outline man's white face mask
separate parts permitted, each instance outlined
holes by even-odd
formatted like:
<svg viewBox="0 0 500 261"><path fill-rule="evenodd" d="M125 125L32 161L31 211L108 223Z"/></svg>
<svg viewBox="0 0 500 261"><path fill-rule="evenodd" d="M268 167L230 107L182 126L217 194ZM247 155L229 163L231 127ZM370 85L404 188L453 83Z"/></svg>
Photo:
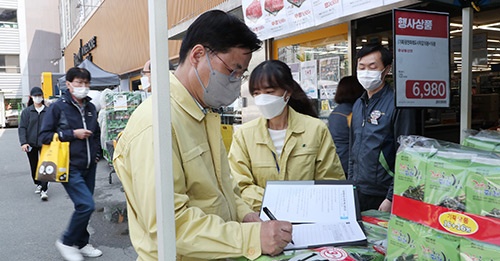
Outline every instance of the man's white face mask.
<svg viewBox="0 0 500 261"><path fill-rule="evenodd" d="M385 70L385 67L384 70L380 71L376 70L357 70L357 76L359 83L366 89L364 90L370 91L374 90L379 87L382 83L382 74Z"/></svg>
<svg viewBox="0 0 500 261"><path fill-rule="evenodd" d="M77 87L73 86L70 82L70 85L73 89L72 94L78 99L84 99L88 94L90 89L84 85L81 87Z"/></svg>

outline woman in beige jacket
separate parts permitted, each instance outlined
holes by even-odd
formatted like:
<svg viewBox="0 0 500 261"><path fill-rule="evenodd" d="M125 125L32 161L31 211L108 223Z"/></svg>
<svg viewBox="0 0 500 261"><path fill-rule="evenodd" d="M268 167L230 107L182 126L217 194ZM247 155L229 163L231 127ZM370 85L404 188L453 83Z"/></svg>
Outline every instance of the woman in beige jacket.
<svg viewBox="0 0 500 261"><path fill-rule="evenodd" d="M333 141L325 123L318 119L312 104L298 83L294 81L289 67L285 63L275 60L270 60L262 63L253 70L249 82L249 90L253 97L262 117L244 124L235 132L229 154L229 161L232 173L241 193L243 199L256 211L260 211L265 185L268 180L344 180L345 176Z"/></svg>

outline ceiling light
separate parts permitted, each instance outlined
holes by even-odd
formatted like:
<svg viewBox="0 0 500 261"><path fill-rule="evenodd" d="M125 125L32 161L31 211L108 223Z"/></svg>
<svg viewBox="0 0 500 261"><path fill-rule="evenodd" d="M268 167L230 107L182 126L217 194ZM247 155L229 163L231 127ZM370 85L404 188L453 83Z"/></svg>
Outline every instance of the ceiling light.
<svg viewBox="0 0 500 261"><path fill-rule="evenodd" d="M495 22L495 23L480 25L482 26L489 27L493 26L497 26L500 25L500 22Z"/></svg>
<svg viewBox="0 0 500 261"><path fill-rule="evenodd" d="M491 27L483 26L479 26L476 28L484 30L499 31L500 33L500 28Z"/></svg>

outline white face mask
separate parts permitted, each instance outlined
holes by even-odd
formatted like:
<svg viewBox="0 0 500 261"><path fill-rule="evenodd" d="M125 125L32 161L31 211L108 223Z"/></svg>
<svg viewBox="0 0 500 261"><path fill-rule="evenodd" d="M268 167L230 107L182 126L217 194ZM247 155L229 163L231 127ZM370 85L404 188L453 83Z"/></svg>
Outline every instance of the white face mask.
<svg viewBox="0 0 500 261"><path fill-rule="evenodd" d="M381 71L373 70L357 70L357 77L360 84L368 91L372 91L378 88L382 83L382 74L385 69Z"/></svg>
<svg viewBox="0 0 500 261"><path fill-rule="evenodd" d="M76 97L78 99L82 99L86 97L89 92L89 88L84 86L82 87L77 87L73 86L70 82L70 84L73 89L72 93L74 97Z"/></svg>
<svg viewBox="0 0 500 261"><path fill-rule="evenodd" d="M282 113L289 99L288 97L285 101L286 91L283 96L278 96L267 94L261 94L254 97L255 103L260 111L264 118L269 119L274 118Z"/></svg>
<svg viewBox="0 0 500 261"><path fill-rule="evenodd" d="M141 84L142 88L142 90L147 91L151 85L150 86L149 78L146 76L142 76L140 79Z"/></svg>
<svg viewBox="0 0 500 261"><path fill-rule="evenodd" d="M230 77L217 71L213 69L211 65L209 56L207 51L206 57L207 55L208 64L210 68L210 75L209 82L207 86L204 85L200 77L196 68L195 69L195 73L201 86L203 86L204 90L203 97L203 102L207 105L212 108L219 108L223 106L227 106L233 103L238 97L240 93L241 85L241 80L231 80Z"/></svg>
<svg viewBox="0 0 500 261"><path fill-rule="evenodd" d="M39 96L33 96L35 97L31 97L33 98L33 102L36 104L41 104L43 100L43 97Z"/></svg>

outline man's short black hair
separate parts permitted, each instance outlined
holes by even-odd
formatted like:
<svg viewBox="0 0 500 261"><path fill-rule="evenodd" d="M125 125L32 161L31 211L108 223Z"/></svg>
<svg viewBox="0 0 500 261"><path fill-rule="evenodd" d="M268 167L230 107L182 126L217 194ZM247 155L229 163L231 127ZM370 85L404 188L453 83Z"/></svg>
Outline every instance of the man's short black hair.
<svg viewBox="0 0 500 261"><path fill-rule="evenodd" d="M90 82L91 80L91 75L89 71L87 69L83 68L75 67L73 67L69 69L66 74L66 80L70 82L71 82L76 78L87 80Z"/></svg>
<svg viewBox="0 0 500 261"><path fill-rule="evenodd" d="M385 68L386 67L392 64L393 56L392 52L378 43L374 44L368 44L363 46L360 50L357 55L357 59L359 59L365 56L374 52L380 52L382 61Z"/></svg>
<svg viewBox="0 0 500 261"><path fill-rule="evenodd" d="M202 14L190 25L182 42L179 54L179 64L182 64L185 60L189 52L195 45L200 44L210 49L211 51L223 53L234 47L241 48L246 48L253 52L257 50L261 47L262 43L257 37L255 33L250 30L242 20L221 10L211 10Z"/></svg>

